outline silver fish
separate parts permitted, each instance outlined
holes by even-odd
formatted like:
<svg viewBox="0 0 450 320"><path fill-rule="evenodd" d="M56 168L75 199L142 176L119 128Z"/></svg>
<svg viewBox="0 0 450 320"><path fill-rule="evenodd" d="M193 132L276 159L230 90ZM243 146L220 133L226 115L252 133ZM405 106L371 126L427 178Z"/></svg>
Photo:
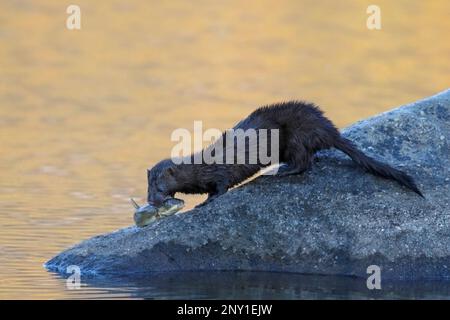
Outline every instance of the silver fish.
<svg viewBox="0 0 450 320"><path fill-rule="evenodd" d="M184 201L180 199L174 198L170 198L165 200L162 205L158 208L150 204L143 206L139 206L132 198L131 201L136 210L134 214L134 221L138 227L143 227L148 225L152 223L161 218L169 216L174 214L180 210L184 207Z"/></svg>

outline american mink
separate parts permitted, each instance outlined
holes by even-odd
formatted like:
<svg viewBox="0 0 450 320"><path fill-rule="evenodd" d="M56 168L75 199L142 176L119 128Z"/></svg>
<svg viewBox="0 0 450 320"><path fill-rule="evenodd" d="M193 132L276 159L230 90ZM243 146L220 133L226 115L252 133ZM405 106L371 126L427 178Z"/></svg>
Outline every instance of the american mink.
<svg viewBox="0 0 450 320"><path fill-rule="evenodd" d="M282 176L302 173L311 166L313 157L317 151L334 147L345 153L358 165L370 173L385 178L394 180L423 197L412 177L401 171L367 156L361 151L357 149L351 141L343 137L333 123L324 116L322 111L315 104L299 101L292 101L260 107L239 123L232 129L279 129L279 163L286 163L277 174ZM148 180L148 202L157 206L161 205L163 201L179 192L187 194L195 194L208 193L208 198L203 204L207 203L225 193L229 189L257 173L261 169L268 165L261 163L258 158L257 163L231 164L208 164L203 161L198 164L193 163L189 164L185 163L177 164L169 158L158 163L147 172ZM218 139L212 145L221 141L219 147L225 150L223 140ZM220 139L226 139L225 132ZM246 143L246 152L248 147L248 140ZM194 154L189 157L193 160Z"/></svg>

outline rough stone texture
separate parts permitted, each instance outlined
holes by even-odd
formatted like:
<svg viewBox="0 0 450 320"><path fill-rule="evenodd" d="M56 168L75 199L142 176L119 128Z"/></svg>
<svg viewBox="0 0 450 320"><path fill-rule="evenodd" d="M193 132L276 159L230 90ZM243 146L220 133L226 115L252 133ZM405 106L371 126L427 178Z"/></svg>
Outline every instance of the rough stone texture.
<svg viewBox="0 0 450 320"><path fill-rule="evenodd" d="M344 130L344 135L352 140L369 155L403 169L413 176L426 197L425 199L391 181L375 177L357 168L350 159L338 151L331 150L318 155L312 170L300 176L283 177L263 176L241 187L232 190L210 205L168 218L142 229L130 227L86 240L54 257L45 265L49 270L65 272L67 265L79 265L83 274L131 274L161 271L218 270L248 270L367 276L366 269L370 264L381 266L383 279L450 279L450 89L437 95L357 123Z"/></svg>

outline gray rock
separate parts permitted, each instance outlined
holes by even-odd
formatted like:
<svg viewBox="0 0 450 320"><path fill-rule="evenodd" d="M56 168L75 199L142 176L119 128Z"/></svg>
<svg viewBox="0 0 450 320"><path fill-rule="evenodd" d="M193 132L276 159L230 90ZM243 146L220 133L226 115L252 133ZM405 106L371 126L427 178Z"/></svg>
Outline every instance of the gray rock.
<svg viewBox="0 0 450 320"><path fill-rule="evenodd" d="M245 270L364 276L368 266L374 264L381 267L383 279L441 279L450 277L450 89L439 94L359 122L344 130L344 134L369 155L406 171L415 178L426 199L422 198L394 182L373 176L360 170L348 157L336 150L322 152L317 156L313 169L302 175L288 177L262 176L243 186L234 189L207 206L161 220L145 228L130 227L89 239L61 253L46 263L46 267L51 271L65 272L68 265L79 265L83 274L137 274L165 271L214 270Z"/></svg>

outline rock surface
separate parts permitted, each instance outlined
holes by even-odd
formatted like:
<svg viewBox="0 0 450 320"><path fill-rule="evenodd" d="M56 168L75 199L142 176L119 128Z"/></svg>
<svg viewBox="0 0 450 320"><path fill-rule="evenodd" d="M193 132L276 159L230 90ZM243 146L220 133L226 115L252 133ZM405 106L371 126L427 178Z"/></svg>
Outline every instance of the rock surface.
<svg viewBox="0 0 450 320"><path fill-rule="evenodd" d="M207 206L161 220L145 228L130 227L89 239L61 253L46 263L46 267L51 271L65 272L68 265L79 265L83 274L126 275L164 271L217 270L249 270L361 276L366 277L367 266L374 264L380 266L383 279L450 279L450 89L439 94L359 122L344 130L343 134L369 155L406 171L415 178L426 199L421 197L391 181L375 177L357 168L350 159L338 151L332 150L320 153L316 158L313 169L302 175L288 177L262 176L245 185L232 190Z"/></svg>

